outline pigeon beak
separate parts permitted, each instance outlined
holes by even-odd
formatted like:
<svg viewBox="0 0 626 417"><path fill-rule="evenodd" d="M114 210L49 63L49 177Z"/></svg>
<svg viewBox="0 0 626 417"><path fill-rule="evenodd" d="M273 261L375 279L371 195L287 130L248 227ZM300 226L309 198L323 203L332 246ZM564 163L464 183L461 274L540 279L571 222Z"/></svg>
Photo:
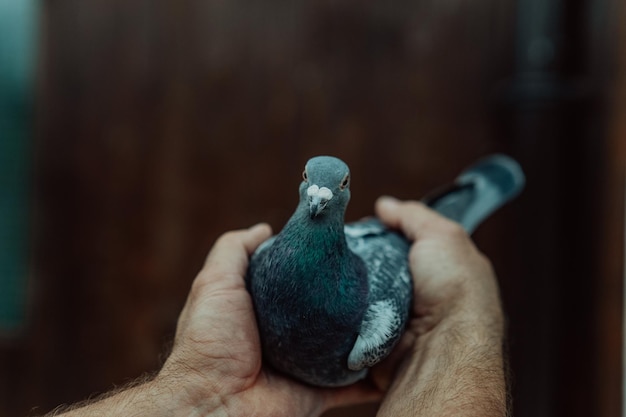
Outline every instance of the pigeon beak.
<svg viewBox="0 0 626 417"><path fill-rule="evenodd" d="M321 187L321 188L316 185L311 185L307 190L307 194L309 198L310 218L313 219L317 216L323 211L327 204L329 200L333 198L333 194L330 189L325 187Z"/></svg>
<svg viewBox="0 0 626 417"><path fill-rule="evenodd" d="M317 216L323 211L327 204L328 200L323 199L318 196L314 196L310 198L309 206L310 210L310 218L313 219Z"/></svg>

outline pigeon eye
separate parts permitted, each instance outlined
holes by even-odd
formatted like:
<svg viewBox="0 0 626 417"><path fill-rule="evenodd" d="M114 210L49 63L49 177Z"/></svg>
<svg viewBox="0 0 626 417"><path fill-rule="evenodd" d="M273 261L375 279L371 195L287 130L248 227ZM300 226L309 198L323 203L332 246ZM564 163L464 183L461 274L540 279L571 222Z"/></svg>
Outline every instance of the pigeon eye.
<svg viewBox="0 0 626 417"><path fill-rule="evenodd" d="M303 180L307 182L308 182L308 176L306 170L304 170L302 174Z"/></svg>
<svg viewBox="0 0 626 417"><path fill-rule="evenodd" d="M346 176L342 182L340 188L342 190L343 190L348 186L350 178L349 175L346 175Z"/></svg>

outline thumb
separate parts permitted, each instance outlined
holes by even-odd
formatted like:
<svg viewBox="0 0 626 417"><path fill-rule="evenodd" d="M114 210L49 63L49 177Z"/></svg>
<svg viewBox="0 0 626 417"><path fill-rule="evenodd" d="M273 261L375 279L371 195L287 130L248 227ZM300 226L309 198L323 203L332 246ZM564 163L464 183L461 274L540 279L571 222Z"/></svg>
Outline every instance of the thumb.
<svg viewBox="0 0 626 417"><path fill-rule="evenodd" d="M247 267L249 257L259 245L271 235L271 228L266 224L262 223L247 229L228 232L219 237L210 252L205 262L203 269L195 280L211 280L211 278L238 275L243 276Z"/></svg>

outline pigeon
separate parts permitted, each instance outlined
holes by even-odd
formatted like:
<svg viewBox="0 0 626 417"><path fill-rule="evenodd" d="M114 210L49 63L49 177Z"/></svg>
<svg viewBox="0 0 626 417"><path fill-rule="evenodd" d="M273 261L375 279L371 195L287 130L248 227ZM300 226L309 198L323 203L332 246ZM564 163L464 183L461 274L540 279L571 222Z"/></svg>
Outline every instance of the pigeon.
<svg viewBox="0 0 626 417"><path fill-rule="evenodd" d="M343 222L350 196L350 170L343 160L330 156L317 156L307 161L299 188L299 202L295 211L282 230L261 244L252 255L246 278L246 285L253 302L265 362L277 370L307 384L323 387L337 387L349 385L365 378L369 369L388 355L402 335L408 319L413 296L412 279L408 262L408 255L411 243L398 231L387 228L374 217L347 224ZM469 234L494 211L519 194L524 185L524 176L519 164L508 156L498 154L484 158L461 173L453 183L426 196L423 201L442 214L460 223Z"/></svg>

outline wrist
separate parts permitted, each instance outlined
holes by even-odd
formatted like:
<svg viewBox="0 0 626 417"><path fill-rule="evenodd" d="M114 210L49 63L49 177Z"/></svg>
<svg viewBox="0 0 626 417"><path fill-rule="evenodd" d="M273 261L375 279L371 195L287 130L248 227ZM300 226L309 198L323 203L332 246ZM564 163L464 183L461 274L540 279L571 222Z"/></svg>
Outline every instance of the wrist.
<svg viewBox="0 0 626 417"><path fill-rule="evenodd" d="M487 363L491 366L498 367L502 365L504 337L504 327L501 320L491 317L487 318L464 315L454 315L445 318L429 332L420 337L418 337L413 348L414 354L414 360L426 356L436 355L437 351L444 350L453 353L456 358L463 357L468 361L472 358L476 359L477 363Z"/></svg>
<svg viewBox="0 0 626 417"><path fill-rule="evenodd" d="M194 402L184 384L180 384L171 378L160 374L153 378L146 378L135 381L125 387L113 391L93 400L59 408L52 415L60 415L70 417L83 417L92 416L113 417L131 415L148 415L158 417L193 416L211 416L226 415L221 413L219 400L212 404L205 401ZM62 414L57 414L62 410Z"/></svg>
<svg viewBox="0 0 626 417"><path fill-rule="evenodd" d="M444 317L439 320L427 331L417 337L414 342L412 352L409 358L411 362L423 362L425 358L429 360L438 356L437 352L444 351L448 352L455 357L464 357L468 360L475 358L477 364L486 364L495 369L503 369L503 348L505 333L504 318L500 303L478 306L469 302L451 311ZM455 364L462 363L455 360Z"/></svg>
<svg viewBox="0 0 626 417"><path fill-rule="evenodd" d="M417 338L414 345L412 354L408 356L390 391L403 398L414 397L423 415L490 416L505 416L507 405L505 370L503 355L504 326L501 314L487 317L476 314L464 314L461 309L457 314L451 314L443 319L430 330ZM400 413L382 413L379 415L404 415ZM463 399L463 403L457 403L457 399ZM385 404L385 410L391 404Z"/></svg>
<svg viewBox="0 0 626 417"><path fill-rule="evenodd" d="M440 324L434 327L441 331L452 331L466 343L469 344L489 345L494 343L500 346L503 340L505 331L504 316L501 305L496 299L488 303L483 300L479 300L474 303L470 299L467 303L463 304L457 309L441 319Z"/></svg>
<svg viewBox="0 0 626 417"><path fill-rule="evenodd" d="M226 415L225 409L230 397L221 392L216 385L207 383L206 378L196 375L193 371L179 372L164 367L150 383L149 391L154 393L155 401L168 416L201 416L205 417Z"/></svg>

